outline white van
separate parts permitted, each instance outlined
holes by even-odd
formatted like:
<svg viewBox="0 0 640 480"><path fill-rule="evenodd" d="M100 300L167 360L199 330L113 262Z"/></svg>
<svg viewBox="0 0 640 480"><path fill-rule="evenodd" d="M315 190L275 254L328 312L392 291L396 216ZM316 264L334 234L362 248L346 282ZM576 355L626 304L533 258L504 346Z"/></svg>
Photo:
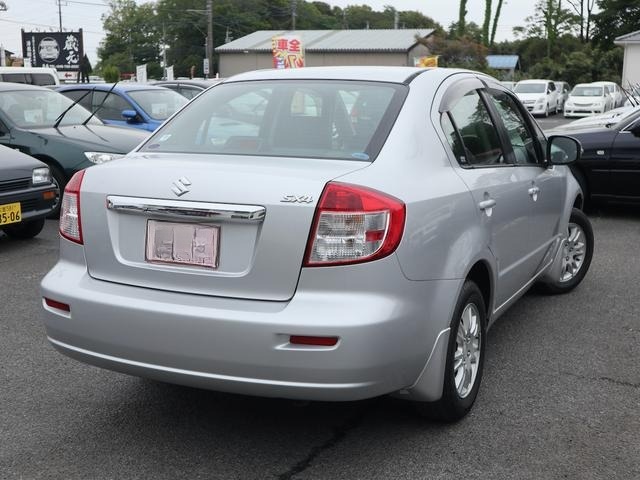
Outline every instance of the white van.
<svg viewBox="0 0 640 480"><path fill-rule="evenodd" d="M55 69L42 67L0 67L0 81L5 82L28 84L40 86L56 86L60 84L57 72Z"/></svg>
<svg viewBox="0 0 640 480"><path fill-rule="evenodd" d="M554 82L550 80L537 79L535 80L524 80L517 83L514 88L514 92L523 104L532 114L548 116L550 112L557 113L559 108L558 101L558 92Z"/></svg>

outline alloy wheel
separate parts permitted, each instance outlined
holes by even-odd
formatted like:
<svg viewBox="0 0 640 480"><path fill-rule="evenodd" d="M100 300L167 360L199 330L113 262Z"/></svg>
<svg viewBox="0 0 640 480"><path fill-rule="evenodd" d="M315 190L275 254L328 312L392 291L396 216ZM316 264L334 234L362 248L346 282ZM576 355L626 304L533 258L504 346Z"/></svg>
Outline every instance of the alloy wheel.
<svg viewBox="0 0 640 480"><path fill-rule="evenodd" d="M472 303L467 304L462 313L456 336L456 348L454 354L454 359L453 370L455 386L457 392L460 398L464 398L469 395L474 386L478 372L481 352L481 334L480 315L477 306Z"/></svg>
<svg viewBox="0 0 640 480"><path fill-rule="evenodd" d="M568 228L568 237L563 244L562 259L562 266L560 280L562 282L567 282L573 279L579 272L585 260L586 246L586 237L581 226L575 223L569 223Z"/></svg>

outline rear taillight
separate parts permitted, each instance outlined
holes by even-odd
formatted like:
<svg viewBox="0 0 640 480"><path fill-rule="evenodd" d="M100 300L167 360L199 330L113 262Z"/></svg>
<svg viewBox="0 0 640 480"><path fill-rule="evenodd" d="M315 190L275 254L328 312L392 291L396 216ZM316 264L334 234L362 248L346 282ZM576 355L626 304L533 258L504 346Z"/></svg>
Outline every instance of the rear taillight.
<svg viewBox="0 0 640 480"><path fill-rule="evenodd" d="M324 266L349 264L369 261L387 256L395 250L400 242L404 228L405 218L405 205L399 199L365 187L337 182L329 182L325 188L317 206L305 257L304 266Z"/></svg>
<svg viewBox="0 0 640 480"><path fill-rule="evenodd" d="M81 170L74 174L64 189L64 194L62 198L60 214L60 225L59 223L60 234L65 238L76 243L83 244L82 230L80 208L80 190L85 171Z"/></svg>

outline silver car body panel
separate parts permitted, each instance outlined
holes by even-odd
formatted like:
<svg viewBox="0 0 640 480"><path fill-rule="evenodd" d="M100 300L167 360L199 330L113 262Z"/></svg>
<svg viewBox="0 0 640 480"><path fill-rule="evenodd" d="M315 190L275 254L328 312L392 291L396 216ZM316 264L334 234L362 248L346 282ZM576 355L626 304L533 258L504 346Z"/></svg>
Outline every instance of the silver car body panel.
<svg viewBox="0 0 640 480"><path fill-rule="evenodd" d="M70 305L71 314L44 305L46 333L56 349L83 361L122 372L211 389L258 395L325 400L351 400L395 392L403 398L436 401L441 395L451 316L466 277L477 262L486 265L491 275L488 311L493 322L537 279L550 276L579 188L566 167L527 167L464 169L454 159L440 126L438 106L448 87L461 78L473 78L470 72L441 69L426 71L402 68L330 68L251 72L234 77L227 82L282 78L296 78L410 82L410 92L375 162L211 155L131 153L125 160L87 170L81 192L84 247L62 239L60 260L42 281L42 295ZM337 180L379 190L402 200L406 206L405 232L395 253L372 262L346 266L301 268L316 204L327 181ZM144 262L145 221L167 215L182 215L193 207L222 228L220 268L212 271ZM334 347L291 345L289 335L336 336L340 339ZM179 197L171 190L172 183L183 176L190 180L189 191ZM490 216L478 207L486 193L497 201ZM535 201L529 191L534 186L540 188ZM252 219L230 218L237 212Z"/></svg>

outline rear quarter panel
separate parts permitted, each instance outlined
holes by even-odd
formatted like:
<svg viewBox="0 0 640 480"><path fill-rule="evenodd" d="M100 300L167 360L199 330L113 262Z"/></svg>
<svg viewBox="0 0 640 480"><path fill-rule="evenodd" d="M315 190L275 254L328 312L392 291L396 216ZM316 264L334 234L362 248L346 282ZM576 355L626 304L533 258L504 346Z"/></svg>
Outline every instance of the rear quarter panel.
<svg viewBox="0 0 640 480"><path fill-rule="evenodd" d="M432 118L444 90L429 79L430 71L411 81L409 94L394 127L378 157L370 167L350 174L339 180L369 186L395 196L405 202L407 211L404 235L396 253L406 279L418 281L464 278L476 259L487 257L488 233L482 225L469 191L453 169L439 132L439 119L436 125Z"/></svg>

